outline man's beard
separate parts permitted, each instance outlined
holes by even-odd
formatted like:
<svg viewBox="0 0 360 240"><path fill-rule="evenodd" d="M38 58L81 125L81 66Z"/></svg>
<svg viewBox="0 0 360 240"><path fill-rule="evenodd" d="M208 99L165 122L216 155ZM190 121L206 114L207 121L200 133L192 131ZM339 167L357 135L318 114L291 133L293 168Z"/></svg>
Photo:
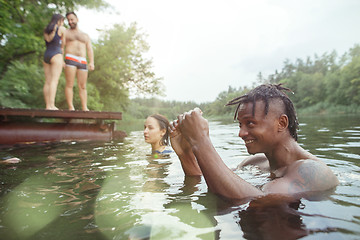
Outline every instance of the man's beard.
<svg viewBox="0 0 360 240"><path fill-rule="evenodd" d="M69 25L71 29L75 29L77 25L77 23L71 23L73 24L69 24Z"/></svg>

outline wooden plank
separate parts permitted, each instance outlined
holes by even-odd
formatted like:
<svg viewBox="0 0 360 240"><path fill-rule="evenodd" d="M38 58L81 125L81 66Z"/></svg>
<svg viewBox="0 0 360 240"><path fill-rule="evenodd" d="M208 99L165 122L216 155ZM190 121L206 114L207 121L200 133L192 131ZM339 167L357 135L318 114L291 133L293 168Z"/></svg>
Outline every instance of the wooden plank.
<svg viewBox="0 0 360 240"><path fill-rule="evenodd" d="M0 108L0 116L27 116L33 118L57 118L80 119L94 119L103 120L107 119L112 120L122 120L122 112L110 112L88 111L81 111L59 110L33 109L6 108Z"/></svg>
<svg viewBox="0 0 360 240"><path fill-rule="evenodd" d="M126 133L122 131L115 131L115 127L113 123L99 124L71 123L64 123L66 122L59 123L37 122L22 122L11 121L7 122L0 122L0 150L2 145L25 144L33 143L48 142L70 141L85 140L108 141L115 139L120 139L126 137Z"/></svg>

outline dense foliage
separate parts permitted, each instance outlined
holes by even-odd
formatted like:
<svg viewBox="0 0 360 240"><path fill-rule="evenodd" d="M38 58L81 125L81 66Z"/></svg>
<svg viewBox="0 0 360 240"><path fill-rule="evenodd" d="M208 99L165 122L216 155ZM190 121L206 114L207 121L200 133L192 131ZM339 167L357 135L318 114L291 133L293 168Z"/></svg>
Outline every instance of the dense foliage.
<svg viewBox="0 0 360 240"><path fill-rule="evenodd" d="M229 86L227 91L224 91L220 93L219 94L214 102L209 103L204 106L203 112L208 116L215 116L232 115L234 111L234 107L227 107L225 106L228 102L234 98L242 95L246 93L249 89L245 87L239 87L239 89L234 88L230 86Z"/></svg>
<svg viewBox="0 0 360 240"><path fill-rule="evenodd" d="M46 1L18 0L0 0L0 77L4 74L12 63L17 60L31 64L41 64L41 57L44 50L43 29L47 25L51 18L52 14L57 13L65 15L66 12L75 10L80 6L100 9L105 7L108 5L102 0L78 0Z"/></svg>
<svg viewBox="0 0 360 240"><path fill-rule="evenodd" d="M302 112L317 113L360 113L360 45L355 45L346 53L339 57L335 51L329 54L325 53L321 56L315 55L313 59L309 56L306 60L298 59L293 63L288 60L285 61L282 70L266 77L259 73L257 77L257 84L268 83L281 83L292 90L295 93L288 96L293 100L295 107ZM250 89L242 88L237 89L229 87L228 91L221 92L215 101L206 106L206 112L210 115L221 115L233 113L235 107L224 107L226 102L245 93Z"/></svg>
<svg viewBox="0 0 360 240"><path fill-rule="evenodd" d="M13 0L9 1L0 0L0 106L7 107L32 108L44 108L43 91L44 77L42 59L45 48L43 37L43 30L53 13L59 13L64 15L68 11L76 10L79 6L100 9L108 6L103 0L50 1ZM162 91L161 78L157 78L151 70L153 60L144 58L143 54L147 52L149 48L144 39L145 35L140 33L135 24L128 26L118 24L111 29L103 30L99 39L93 44L95 57L95 71L89 72L88 91L88 107L93 110L107 110L119 111L124 110L127 105L130 91L153 95ZM67 109L64 93L65 78L62 73L59 83L56 99L56 105L63 109ZM80 101L75 87L74 105L79 109Z"/></svg>
<svg viewBox="0 0 360 240"><path fill-rule="evenodd" d="M356 45L339 58L334 50L331 54L324 53L321 57L315 55L313 60L309 57L304 61L298 58L295 63L285 62L282 71L269 76L265 81L267 82L284 83L287 87L291 88L294 94L290 96L294 102L296 107L301 109L308 108L315 105L324 106L320 110L327 111L326 106L335 105L347 106L347 111L359 111L358 107L360 103L360 45Z"/></svg>
<svg viewBox="0 0 360 240"><path fill-rule="evenodd" d="M161 84L161 78L156 78L155 73L151 72L152 65L152 61L143 57L143 53L148 52L149 46L145 41L143 35L138 33L136 24L132 24L127 28L123 25L116 24L112 29L102 32L98 43L94 44L94 53L96 57L96 69L89 77L89 82L95 85L100 94L97 102L103 105L103 110L113 111L117 111L126 109L129 102L129 95L130 91L139 94L148 94L153 95L163 92L163 87Z"/></svg>
<svg viewBox="0 0 360 240"><path fill-rule="evenodd" d="M315 55L314 60L312 60L309 56L305 62L301 59L297 59L295 63L285 62L282 71L269 76L269 78L264 81L275 83L284 83L295 92L293 99L298 107L306 107L322 101L329 101L336 104L343 104L360 103L357 99L359 88L359 81L355 78L359 79L360 53L360 46L356 45L355 47L350 49L349 53L345 53L339 60L335 51L330 54L325 54L321 57Z"/></svg>
<svg viewBox="0 0 360 240"><path fill-rule="evenodd" d="M130 93L153 96L163 93L161 81L152 70L152 60L144 57L149 48L145 40L145 34L140 33L135 23L128 26L120 24L114 26L110 29L102 30L99 39L93 43L96 70L89 73L88 90L88 105L91 110L123 111L129 116L142 119L155 112L163 114L172 119L178 114L193 108L199 104L192 102L161 101L154 98L148 99L135 98L129 101ZM76 10L79 6L98 9L109 7L103 0L43 1L17 0L0 0L0 106L9 107L34 108L44 108L43 93L44 76L42 64L42 58L45 47L42 35L43 29L50 19L53 13L60 13L64 15L68 10ZM261 72L257 76L257 84L266 83L282 83L294 92L290 97L298 110L307 109L312 112L360 112L360 45L355 45L347 52L339 57L335 51L318 56L297 59L293 62L286 60L281 70L264 78ZM227 102L233 98L246 93L249 89L241 86L233 87L229 86L228 90L220 93L214 102L199 105L206 116L233 115L234 107L223 107ZM56 98L56 103L58 107L66 109L64 90L65 79L63 74L60 79ZM75 107L79 107L80 103L79 97L75 95L74 100ZM73 91L77 95L77 88Z"/></svg>
<svg viewBox="0 0 360 240"><path fill-rule="evenodd" d="M141 98L136 98L131 100L129 107L126 113L129 116L136 119L146 119L146 117L155 113L161 114L165 116L170 120L176 119L178 115L185 112L198 107L202 108L206 105L200 103L200 105L196 103L191 101L187 102L171 101L166 101L160 100L156 98L145 99Z"/></svg>

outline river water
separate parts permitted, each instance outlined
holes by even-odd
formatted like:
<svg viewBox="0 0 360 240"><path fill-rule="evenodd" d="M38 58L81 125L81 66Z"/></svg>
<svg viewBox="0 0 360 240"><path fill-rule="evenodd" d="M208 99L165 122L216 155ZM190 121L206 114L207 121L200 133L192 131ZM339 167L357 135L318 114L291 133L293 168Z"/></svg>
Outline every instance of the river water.
<svg viewBox="0 0 360 240"><path fill-rule="evenodd" d="M0 149L0 158L18 157L23 161L15 165L0 165L0 239L167 239L356 239L360 239L360 116L323 117L300 117L299 143L305 148L328 164L339 178L340 184L333 192L324 194L320 197L290 202L285 199L278 199L269 203L266 198L234 206L230 205L208 191L204 178L185 177L175 153L165 158L156 158L149 156L150 146L144 142L141 130L128 133L128 137L121 141L103 142L72 142L13 147ZM238 123L210 122L210 133L213 144L228 166L233 169L248 155L242 140L238 136ZM241 177L257 186L264 184L268 175L253 167L235 171Z"/></svg>

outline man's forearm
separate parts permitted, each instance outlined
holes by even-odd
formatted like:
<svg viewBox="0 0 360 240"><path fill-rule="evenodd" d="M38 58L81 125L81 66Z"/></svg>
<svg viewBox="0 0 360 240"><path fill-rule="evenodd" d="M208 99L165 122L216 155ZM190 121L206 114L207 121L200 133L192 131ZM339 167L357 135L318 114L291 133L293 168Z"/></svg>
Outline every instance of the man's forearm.
<svg viewBox="0 0 360 240"><path fill-rule="evenodd" d="M263 195L263 192L258 189L235 174L232 170L227 167L221 158L216 151L211 142L209 138L207 138L198 143L192 145L193 152L196 157L198 163L207 183L209 189L213 192L229 199L241 199Z"/></svg>
<svg viewBox="0 0 360 240"><path fill-rule="evenodd" d="M192 176L201 176L202 174L201 170L199 166L195 156L192 151L187 151L189 152L185 152L181 155L178 155L179 158L185 175Z"/></svg>
<svg viewBox="0 0 360 240"><path fill-rule="evenodd" d="M89 64L95 65L94 64L94 55L92 46L90 38L86 44L87 56L89 60Z"/></svg>
<svg viewBox="0 0 360 240"><path fill-rule="evenodd" d="M88 51L89 63L94 65L94 56L92 48L89 50Z"/></svg>

